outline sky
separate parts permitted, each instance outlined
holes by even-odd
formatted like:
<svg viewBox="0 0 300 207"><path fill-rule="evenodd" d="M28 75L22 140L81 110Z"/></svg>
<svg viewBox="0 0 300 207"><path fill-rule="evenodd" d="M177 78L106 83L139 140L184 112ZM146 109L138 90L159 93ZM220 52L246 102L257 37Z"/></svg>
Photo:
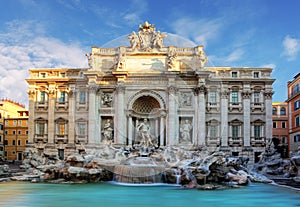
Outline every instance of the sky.
<svg viewBox="0 0 300 207"><path fill-rule="evenodd" d="M277 79L273 85L274 94L272 100L278 102L287 100L287 84L300 70L300 29L299 25L300 15L300 1L296 0L189 0L84 0L0 0L0 98L7 98L26 105L28 104L27 85L25 79L29 77L29 68L36 68L69 67L74 68L88 67L87 60L85 54L90 53L92 46L105 46L110 41L138 30L138 25L147 21L154 24L157 30L166 33L177 35L191 41L196 45L203 45L209 61L205 66L246 67L268 67L273 68L272 77Z"/></svg>

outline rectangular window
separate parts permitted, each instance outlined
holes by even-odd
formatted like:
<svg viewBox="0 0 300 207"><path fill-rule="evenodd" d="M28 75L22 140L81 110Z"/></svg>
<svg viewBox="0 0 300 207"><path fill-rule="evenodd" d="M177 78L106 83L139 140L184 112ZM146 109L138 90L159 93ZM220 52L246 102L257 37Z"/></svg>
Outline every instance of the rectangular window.
<svg viewBox="0 0 300 207"><path fill-rule="evenodd" d="M46 93L47 92L43 91L41 92L40 93L40 103L45 103L46 101Z"/></svg>
<svg viewBox="0 0 300 207"><path fill-rule="evenodd" d="M22 134L21 133L21 130L18 130L18 135Z"/></svg>
<svg viewBox="0 0 300 207"><path fill-rule="evenodd" d="M300 100L296 100L298 101L294 102L294 111L298 110L300 107Z"/></svg>
<svg viewBox="0 0 300 207"><path fill-rule="evenodd" d="M65 124L58 124L58 135L65 135Z"/></svg>
<svg viewBox="0 0 300 207"><path fill-rule="evenodd" d="M231 93L231 101L234 103L238 103L238 92L235 91Z"/></svg>
<svg viewBox="0 0 300 207"><path fill-rule="evenodd" d="M79 99L79 103L86 103L86 92L84 91L80 91L79 97L80 95Z"/></svg>
<svg viewBox="0 0 300 207"><path fill-rule="evenodd" d="M66 92L64 91L63 90L60 94L59 101L61 103L65 103L66 96Z"/></svg>
<svg viewBox="0 0 300 207"><path fill-rule="evenodd" d="M253 75L254 78L259 78L259 72L254 72Z"/></svg>
<svg viewBox="0 0 300 207"><path fill-rule="evenodd" d="M78 135L86 135L86 124L80 123L78 125Z"/></svg>
<svg viewBox="0 0 300 207"><path fill-rule="evenodd" d="M232 72L231 74L233 78L236 78L238 76L237 72Z"/></svg>
<svg viewBox="0 0 300 207"><path fill-rule="evenodd" d="M210 126L210 137L217 137L217 126Z"/></svg>
<svg viewBox="0 0 300 207"><path fill-rule="evenodd" d="M218 102L217 101L216 96L217 95L215 91L211 91L210 93L209 91L209 102L214 103Z"/></svg>
<svg viewBox="0 0 300 207"><path fill-rule="evenodd" d="M36 128L36 134L40 135L44 135L45 129L45 124L43 123L37 123Z"/></svg>
<svg viewBox="0 0 300 207"><path fill-rule="evenodd" d="M65 73L61 73L61 77L65 77L67 75Z"/></svg>
<svg viewBox="0 0 300 207"><path fill-rule="evenodd" d="M300 125L300 117L298 114L295 118L295 127L299 127Z"/></svg>
<svg viewBox="0 0 300 207"><path fill-rule="evenodd" d="M281 122L282 128L286 128L286 122L282 122L282 124Z"/></svg>
<svg viewBox="0 0 300 207"><path fill-rule="evenodd" d="M281 139L282 143L287 143L287 139L284 135Z"/></svg>
<svg viewBox="0 0 300 207"><path fill-rule="evenodd" d="M14 136L16 133L16 131L14 130L12 132Z"/></svg>
<svg viewBox="0 0 300 207"><path fill-rule="evenodd" d="M22 120L19 120L18 126L22 126Z"/></svg>
<svg viewBox="0 0 300 207"><path fill-rule="evenodd" d="M256 138L260 138L261 136L261 126L254 126L254 137Z"/></svg>
<svg viewBox="0 0 300 207"><path fill-rule="evenodd" d="M3 130L4 129L3 124L0 124L0 130Z"/></svg>
<svg viewBox="0 0 300 207"><path fill-rule="evenodd" d="M15 119L13 122L14 127L15 126L17 126L17 121Z"/></svg>
<svg viewBox="0 0 300 207"><path fill-rule="evenodd" d="M275 122L273 122L273 128L277 128L277 123Z"/></svg>
<svg viewBox="0 0 300 207"><path fill-rule="evenodd" d="M18 146L21 146L21 140L18 140Z"/></svg>
<svg viewBox="0 0 300 207"><path fill-rule="evenodd" d="M295 135L294 138L294 142L300 142L300 135Z"/></svg>
<svg viewBox="0 0 300 207"><path fill-rule="evenodd" d="M46 77L46 73L41 73L41 77L44 78Z"/></svg>
<svg viewBox="0 0 300 207"><path fill-rule="evenodd" d="M260 103L260 92L254 92L254 103Z"/></svg>
<svg viewBox="0 0 300 207"><path fill-rule="evenodd" d="M0 142L3 142L2 135L0 133Z"/></svg>
<svg viewBox="0 0 300 207"><path fill-rule="evenodd" d="M297 94L300 90L299 85L300 84L298 84L294 86L293 89L293 95Z"/></svg>
<svg viewBox="0 0 300 207"><path fill-rule="evenodd" d="M12 140L12 145L15 146L16 144L16 140Z"/></svg>
<svg viewBox="0 0 300 207"><path fill-rule="evenodd" d="M238 130L238 126L232 126L232 137L238 137L238 133L239 135Z"/></svg>

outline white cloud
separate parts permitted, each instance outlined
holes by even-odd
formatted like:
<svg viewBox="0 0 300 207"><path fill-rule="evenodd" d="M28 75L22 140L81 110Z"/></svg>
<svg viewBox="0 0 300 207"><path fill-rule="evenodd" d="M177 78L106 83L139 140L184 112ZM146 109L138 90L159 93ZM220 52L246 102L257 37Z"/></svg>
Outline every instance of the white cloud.
<svg viewBox="0 0 300 207"><path fill-rule="evenodd" d="M271 68L275 70L276 68L276 64L272 63L268 63L270 64L266 64L259 66L262 68Z"/></svg>
<svg viewBox="0 0 300 207"><path fill-rule="evenodd" d="M233 51L226 57L225 56L225 60L223 60L227 63L230 63L240 60L243 56L245 52L243 49L237 48L239 49L237 49Z"/></svg>
<svg viewBox="0 0 300 207"><path fill-rule="evenodd" d="M281 55L287 57L287 60L290 61L295 60L300 50L300 43L299 39L293 38L288 35L284 38L284 39L282 43L283 47L283 51Z"/></svg>
<svg viewBox="0 0 300 207"><path fill-rule="evenodd" d="M216 38L220 33L220 31L223 25L222 23L222 19L204 19L196 20L188 18L182 18L175 21L172 25L173 28L176 34L183 36L192 40L198 44L198 45L202 45L206 47L208 40Z"/></svg>
<svg viewBox="0 0 300 207"><path fill-rule="evenodd" d="M16 22L16 21L9 24L7 30L0 34L0 98L6 97L18 101L27 105L27 90L28 86L25 80L28 76L28 70L31 68L48 67L87 67L87 62L84 51L78 45L70 43L70 44L65 43L58 39L46 37L40 27L32 22Z"/></svg>

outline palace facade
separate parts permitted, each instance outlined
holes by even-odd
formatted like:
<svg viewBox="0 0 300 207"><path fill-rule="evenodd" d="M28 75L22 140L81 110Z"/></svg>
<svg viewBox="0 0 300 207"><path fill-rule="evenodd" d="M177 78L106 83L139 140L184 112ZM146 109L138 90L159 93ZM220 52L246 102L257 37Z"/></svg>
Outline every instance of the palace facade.
<svg viewBox="0 0 300 207"><path fill-rule="evenodd" d="M153 24L146 23L139 26L139 31L128 35L130 46L122 46L115 48L106 48L92 47L91 53L87 55L89 68L42 68L30 69L30 77L27 81L29 85L29 128L28 147L36 147L42 152L55 153L61 158L73 152L80 152L84 150L100 149L104 144L111 143L115 146L133 146L140 143L144 132L139 131L141 124L147 123L147 132L156 146L178 146L188 148L202 146L211 151L220 149L231 155L238 156L248 156L253 163L264 150L268 139L272 139L272 85L275 80L270 77L272 68L258 68L206 67L207 58L202 46L191 47L163 46L163 39L168 37L154 28Z"/></svg>

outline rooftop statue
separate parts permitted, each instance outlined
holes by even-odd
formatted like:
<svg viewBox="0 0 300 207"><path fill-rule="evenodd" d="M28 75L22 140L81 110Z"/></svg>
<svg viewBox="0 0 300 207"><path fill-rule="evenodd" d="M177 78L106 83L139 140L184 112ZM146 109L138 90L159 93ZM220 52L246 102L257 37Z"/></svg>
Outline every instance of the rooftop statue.
<svg viewBox="0 0 300 207"><path fill-rule="evenodd" d="M146 21L143 25L141 23L139 26L139 31L137 35L134 31L127 37L131 40L130 41L131 47L133 52L136 48L137 49L141 51L150 51L155 48L160 49L163 47L163 38L167 38L167 35L155 30L154 24L150 24Z"/></svg>

